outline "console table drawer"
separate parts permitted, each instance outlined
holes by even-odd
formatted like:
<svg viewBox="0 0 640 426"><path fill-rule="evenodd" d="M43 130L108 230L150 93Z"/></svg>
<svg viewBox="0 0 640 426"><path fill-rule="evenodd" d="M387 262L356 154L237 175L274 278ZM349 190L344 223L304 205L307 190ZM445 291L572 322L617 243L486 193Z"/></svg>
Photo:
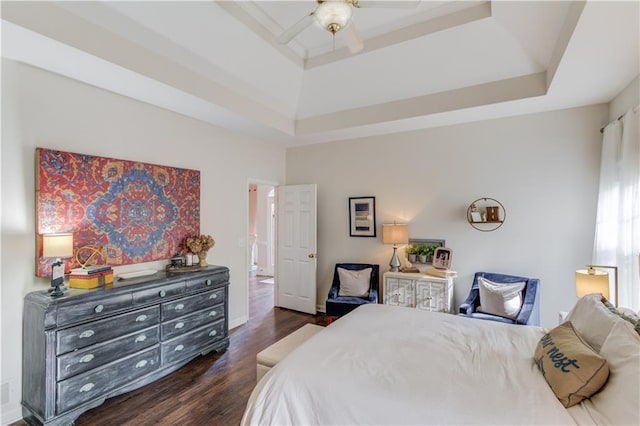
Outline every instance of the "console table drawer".
<svg viewBox="0 0 640 426"><path fill-rule="evenodd" d="M57 380L60 381L95 368L146 348L157 344L160 340L159 326L158 325L112 340L108 341L62 355L57 358Z"/></svg>
<svg viewBox="0 0 640 426"><path fill-rule="evenodd" d="M87 401L111 391L158 368L159 364L159 347L155 347L129 357L63 381L57 384L58 399L56 404L58 412L66 411Z"/></svg>
<svg viewBox="0 0 640 426"><path fill-rule="evenodd" d="M200 328L176 338L162 343L162 365L164 366L178 360L191 356L194 352L198 352L205 348L207 344L211 344L225 337L226 335L226 328L224 319Z"/></svg>
<svg viewBox="0 0 640 426"><path fill-rule="evenodd" d="M150 289L137 291L133 293L133 304L138 305L162 300L174 296L182 294L185 292L185 280L180 282L166 285Z"/></svg>
<svg viewBox="0 0 640 426"><path fill-rule="evenodd" d="M172 338L190 331L208 323L212 322L225 317L224 305L218 305L214 307L207 309L164 323L161 324L162 334L162 339L165 340Z"/></svg>
<svg viewBox="0 0 640 426"><path fill-rule="evenodd" d="M107 297L92 301L66 304L60 306L57 312L57 322L58 326L91 319L102 317L127 308L132 307L132 301L131 294L125 294L112 297Z"/></svg>
<svg viewBox="0 0 640 426"><path fill-rule="evenodd" d="M224 303L225 301L225 288L220 288L211 291L202 293L175 301L162 304L162 317L163 321L174 319L189 313L197 311L212 306Z"/></svg>
<svg viewBox="0 0 640 426"><path fill-rule="evenodd" d="M61 330L57 331L57 349L56 354L60 355L67 352L92 345L96 343L103 342L121 336L125 333L131 333L159 323L159 306L154 306L149 308L143 309L129 313Z"/></svg>

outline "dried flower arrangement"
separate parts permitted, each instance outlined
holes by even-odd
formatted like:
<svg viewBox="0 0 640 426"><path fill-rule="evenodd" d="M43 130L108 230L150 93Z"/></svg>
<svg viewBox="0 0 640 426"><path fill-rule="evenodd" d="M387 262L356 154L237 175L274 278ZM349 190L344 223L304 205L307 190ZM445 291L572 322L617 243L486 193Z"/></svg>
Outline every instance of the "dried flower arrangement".
<svg viewBox="0 0 640 426"><path fill-rule="evenodd" d="M197 236L190 236L185 239L185 246L187 250L191 253L198 255L200 266L206 266L206 255L209 249L215 245L215 240L209 235L201 235Z"/></svg>

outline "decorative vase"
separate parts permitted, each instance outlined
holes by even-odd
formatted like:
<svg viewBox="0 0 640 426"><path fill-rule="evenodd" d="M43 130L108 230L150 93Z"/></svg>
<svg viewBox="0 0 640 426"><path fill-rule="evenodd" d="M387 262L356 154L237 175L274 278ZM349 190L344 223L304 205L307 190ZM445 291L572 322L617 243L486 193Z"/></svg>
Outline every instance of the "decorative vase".
<svg viewBox="0 0 640 426"><path fill-rule="evenodd" d="M208 265L206 260L207 254L207 252L205 251L200 251L202 252L198 253L199 261L199 266L204 267L205 267Z"/></svg>

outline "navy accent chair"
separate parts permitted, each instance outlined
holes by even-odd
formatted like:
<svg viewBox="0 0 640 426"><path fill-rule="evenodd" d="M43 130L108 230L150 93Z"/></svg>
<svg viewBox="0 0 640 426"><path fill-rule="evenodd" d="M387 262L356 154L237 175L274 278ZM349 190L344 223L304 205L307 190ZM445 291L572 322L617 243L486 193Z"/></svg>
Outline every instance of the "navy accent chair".
<svg viewBox="0 0 640 426"><path fill-rule="evenodd" d="M375 264L353 263L337 263L335 267L333 282L326 301L326 313L327 317L339 317L345 315L361 305L373 303L378 303L379 271L379 265ZM338 268L350 270L360 270L372 268L371 276L370 280L369 297L365 298L348 296L338 296L340 287Z"/></svg>
<svg viewBox="0 0 640 426"><path fill-rule="evenodd" d="M458 315L465 316L472 318L497 321L510 324L525 325L539 325L539 297L538 290L540 283L539 279L515 276L496 273L482 272L476 272L472 286L469 295L463 304L460 306ZM508 284L518 282L526 282L523 292L523 304L520 312L515 320L499 316L475 311L480 304L478 277L483 277L488 280L498 284Z"/></svg>

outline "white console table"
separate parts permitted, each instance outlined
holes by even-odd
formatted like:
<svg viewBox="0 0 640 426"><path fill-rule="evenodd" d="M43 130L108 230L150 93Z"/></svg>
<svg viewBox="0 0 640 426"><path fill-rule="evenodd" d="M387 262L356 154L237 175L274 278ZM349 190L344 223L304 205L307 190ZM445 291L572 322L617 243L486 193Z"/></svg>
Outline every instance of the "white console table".
<svg viewBox="0 0 640 426"><path fill-rule="evenodd" d="M383 303L391 305L410 307L425 310L451 313L453 308L453 290L454 278L442 278L416 273L387 272L383 274Z"/></svg>

